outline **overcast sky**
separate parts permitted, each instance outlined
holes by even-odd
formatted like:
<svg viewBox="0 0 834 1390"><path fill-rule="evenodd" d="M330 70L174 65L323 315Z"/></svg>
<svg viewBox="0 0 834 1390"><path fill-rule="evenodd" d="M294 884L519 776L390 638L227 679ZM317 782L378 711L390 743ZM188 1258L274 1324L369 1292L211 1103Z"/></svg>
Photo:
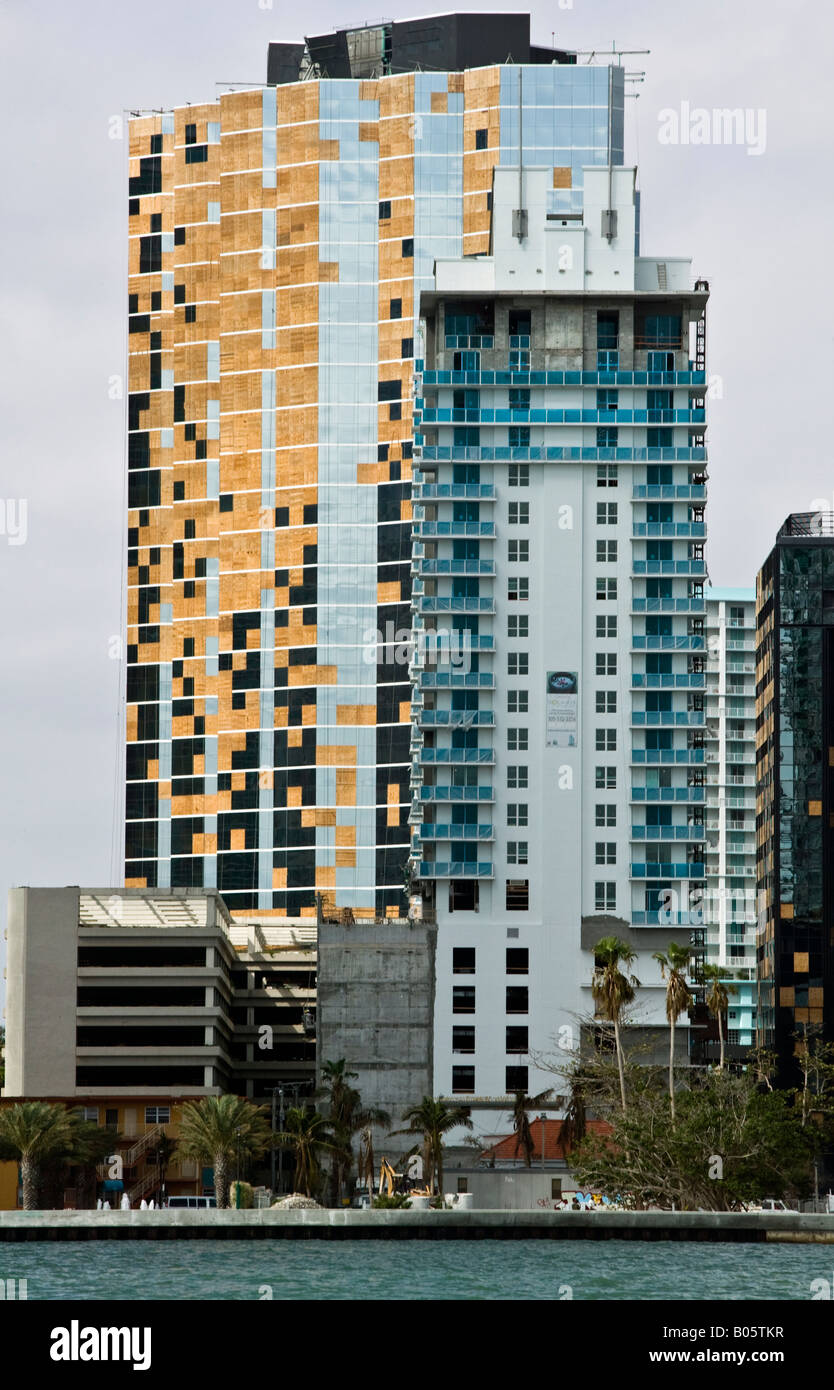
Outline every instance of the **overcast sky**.
<svg viewBox="0 0 834 1390"><path fill-rule="evenodd" d="M112 121L125 110L212 100L223 83L264 81L268 40L300 38L297 7L267 0L72 0L4 0L0 14L5 179L2 265L0 545L2 624L0 754L0 915L12 884L118 883L113 814L120 820L124 795L114 776L121 739L118 711L119 664L110 654L120 629L124 523L124 401L111 399L112 379L124 375L126 332L126 152ZM641 166L643 254L693 255L695 273L711 283L707 361L721 394L709 402L709 567L712 584L750 585L783 517L834 493L830 424L834 355L830 269L815 254L832 236L830 55L833 21L820 0L703 0L696 6L644 0L565 0L531 6L534 41L574 48L650 49L624 62L646 76L627 108L627 160ZM753 155L742 145L660 143L660 112L681 110L742 108L750 112ZM302 12L311 33L381 18L353 5L310 4ZM433 12L411 0L391 0L386 19ZM19 498L27 500L26 543L13 545L8 530L19 525ZM506 6L485 4L461 9L502 11Z"/></svg>

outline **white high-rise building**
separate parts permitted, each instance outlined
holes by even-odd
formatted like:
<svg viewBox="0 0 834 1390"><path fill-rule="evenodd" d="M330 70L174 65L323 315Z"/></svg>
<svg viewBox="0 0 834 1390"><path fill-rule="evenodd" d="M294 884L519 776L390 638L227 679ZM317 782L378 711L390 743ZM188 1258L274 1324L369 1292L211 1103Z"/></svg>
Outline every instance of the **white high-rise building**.
<svg viewBox="0 0 834 1390"><path fill-rule="evenodd" d="M755 936L756 928L756 605L754 588L707 588L705 592L708 654L706 698L707 730L707 832L704 919L708 960L726 968L734 990L730 998L727 1021L728 1043L744 1054L755 1044L756 978ZM698 1060L710 1061L718 1055L718 1044L712 1040L696 1053Z"/></svg>
<svg viewBox="0 0 834 1390"><path fill-rule="evenodd" d="M590 988L596 941L615 934L633 945L640 984L635 1017L666 1047L664 987L652 953L689 940L691 894L703 888L705 773L704 723L705 281L694 282L689 259L639 256L636 170L585 168L583 201L558 191L550 168L495 169L491 254L436 261L434 291L422 295L423 341L418 360L414 498L413 882L437 912L438 934L434 1050L435 1092L472 1105L478 1133L488 1132L516 1088L535 1093L555 1082L542 1060L577 1041L577 1016L593 1012ZM685 1017L679 1029L682 1060L688 1045Z"/></svg>

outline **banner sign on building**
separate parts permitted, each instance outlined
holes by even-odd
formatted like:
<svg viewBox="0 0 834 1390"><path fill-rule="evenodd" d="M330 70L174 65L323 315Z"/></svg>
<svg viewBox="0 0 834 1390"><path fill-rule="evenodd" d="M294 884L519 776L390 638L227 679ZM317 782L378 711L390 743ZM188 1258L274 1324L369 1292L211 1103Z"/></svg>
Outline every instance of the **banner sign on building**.
<svg viewBox="0 0 834 1390"><path fill-rule="evenodd" d="M546 746L576 746L578 741L578 677L576 672L553 671L547 673L546 700Z"/></svg>

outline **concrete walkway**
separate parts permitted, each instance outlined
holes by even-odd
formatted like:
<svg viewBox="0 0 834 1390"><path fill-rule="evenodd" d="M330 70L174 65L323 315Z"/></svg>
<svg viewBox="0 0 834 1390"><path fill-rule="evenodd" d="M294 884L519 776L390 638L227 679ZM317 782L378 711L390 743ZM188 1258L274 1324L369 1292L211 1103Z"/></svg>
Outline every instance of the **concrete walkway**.
<svg viewBox="0 0 834 1390"><path fill-rule="evenodd" d="M602 1239L834 1243L834 1214L610 1212L457 1210L441 1211L298 1210L292 1211L260 1210L173 1210L0 1212L0 1241L115 1239L462 1239Z"/></svg>

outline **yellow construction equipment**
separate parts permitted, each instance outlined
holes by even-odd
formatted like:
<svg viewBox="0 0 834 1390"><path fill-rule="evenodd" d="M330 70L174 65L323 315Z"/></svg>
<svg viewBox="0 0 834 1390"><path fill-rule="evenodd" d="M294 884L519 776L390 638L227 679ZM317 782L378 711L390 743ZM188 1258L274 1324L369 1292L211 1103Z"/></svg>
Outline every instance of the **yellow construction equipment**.
<svg viewBox="0 0 834 1390"><path fill-rule="evenodd" d="M411 1196L422 1196L429 1197L433 1195L429 1187L411 1187L406 1173L396 1172L387 1158L383 1157L381 1163L379 1185L379 1195L393 1196L398 1193L407 1194Z"/></svg>
<svg viewBox="0 0 834 1390"><path fill-rule="evenodd" d="M393 1196L398 1191L402 1190L403 1173L397 1173L386 1158L382 1157L380 1166L379 1195Z"/></svg>

